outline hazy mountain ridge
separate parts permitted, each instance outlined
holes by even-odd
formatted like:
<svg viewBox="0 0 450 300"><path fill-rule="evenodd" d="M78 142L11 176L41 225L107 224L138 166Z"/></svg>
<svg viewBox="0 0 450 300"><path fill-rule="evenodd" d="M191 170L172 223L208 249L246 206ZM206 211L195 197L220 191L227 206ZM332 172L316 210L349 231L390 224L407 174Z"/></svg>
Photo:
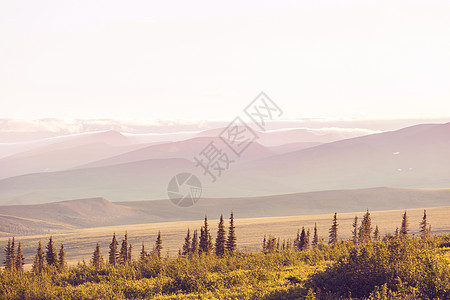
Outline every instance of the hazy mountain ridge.
<svg viewBox="0 0 450 300"><path fill-rule="evenodd" d="M369 189L328 191L254 197L222 198L202 198L193 207L181 208L176 206L168 200L134 201L130 202L111 202L103 198L83 199L44 204L30 205L0 206L0 232L12 233L17 232L52 231L79 228L84 228L113 225L120 225L180 221L201 220L205 214L212 218L216 219L222 214L227 214L232 211L241 218L312 215L363 211L367 209L374 211L446 206L450 206L450 189L422 190L418 189L373 188Z"/></svg>
<svg viewBox="0 0 450 300"><path fill-rule="evenodd" d="M450 163L450 123L444 124L426 124L414 126L395 131L381 133L323 144L301 150L278 154L267 148L255 143L248 148L248 158L229 157L235 160L214 184L200 167L196 168L193 159L173 158L179 156L188 157L203 150L210 141L218 141L218 138L201 138L179 142L148 146L108 159L90 164L97 167L31 174L0 180L0 204L21 204L53 202L67 199L86 198L101 196L113 201L131 201L167 198L167 183L175 175L182 172L191 172L197 175L202 181L204 197L235 197L258 196L315 191L370 188L380 186L386 186L408 188L443 188L450 187L450 171L447 167Z"/></svg>
<svg viewBox="0 0 450 300"><path fill-rule="evenodd" d="M34 204L61 201L67 199L79 199L100 196L113 201L136 200L148 199L148 195L156 195L160 199L166 197L166 188L170 178L180 170L192 168L193 163L184 159L153 159L116 165L94 168L90 168L43 173L29 174L0 180L0 203L7 204Z"/></svg>
<svg viewBox="0 0 450 300"><path fill-rule="evenodd" d="M196 138L190 139L184 141L164 143L142 147L136 150L98 161L77 167L78 168L84 168L99 167L115 165L151 159L162 159L181 158L193 161L194 157L199 155L200 152L210 143L214 143L215 146L221 149L227 149L225 144L219 137L200 137ZM245 154L239 159L244 161L257 159L274 155L274 152L254 141L246 150Z"/></svg>

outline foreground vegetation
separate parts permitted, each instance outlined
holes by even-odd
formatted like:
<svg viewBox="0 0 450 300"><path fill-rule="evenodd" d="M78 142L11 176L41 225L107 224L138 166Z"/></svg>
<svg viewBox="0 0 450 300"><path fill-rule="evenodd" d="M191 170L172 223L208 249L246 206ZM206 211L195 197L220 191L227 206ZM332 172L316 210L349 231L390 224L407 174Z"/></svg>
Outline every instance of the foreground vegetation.
<svg viewBox="0 0 450 300"><path fill-rule="evenodd" d="M408 221L405 213L399 230L393 235L387 235L382 238L371 228L370 215L367 211L359 227L355 226L353 239L348 241L338 240L338 222L335 214L329 233L329 245L325 244L315 229L310 243L309 230L302 229L294 241L281 241L271 236L265 239L262 246L263 251L256 253L237 251L233 242L232 223L225 234L223 220L219 224L216 241L212 244L206 219L198 237L187 234L185 243L176 258L161 255L162 241L159 234L152 250L147 253L143 246L139 258L133 259L127 251L126 236L119 251L114 235L110 248L108 262L104 261L99 246L95 249L91 260L68 268L64 263L61 247L57 258L50 239L45 251L37 250L33 272L22 272L17 257L12 265L5 265L5 270L0 271L0 299L225 299L422 299L450 299L450 257L447 252L450 248L450 235L430 236L429 227L426 222L421 223L421 236L415 237L408 236Z"/></svg>

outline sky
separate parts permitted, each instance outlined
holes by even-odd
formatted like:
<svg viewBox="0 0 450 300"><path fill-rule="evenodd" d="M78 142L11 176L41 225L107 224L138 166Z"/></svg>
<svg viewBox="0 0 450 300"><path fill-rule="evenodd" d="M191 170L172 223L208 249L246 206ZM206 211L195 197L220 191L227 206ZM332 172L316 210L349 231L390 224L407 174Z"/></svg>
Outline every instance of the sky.
<svg viewBox="0 0 450 300"><path fill-rule="evenodd" d="M43 118L81 118L213 120L232 120L261 91L265 92L284 110L283 118L381 119L386 118L436 118L449 116L450 76L450 1L333 1L210 1L25 1L0 1L0 118L38 119Z"/></svg>

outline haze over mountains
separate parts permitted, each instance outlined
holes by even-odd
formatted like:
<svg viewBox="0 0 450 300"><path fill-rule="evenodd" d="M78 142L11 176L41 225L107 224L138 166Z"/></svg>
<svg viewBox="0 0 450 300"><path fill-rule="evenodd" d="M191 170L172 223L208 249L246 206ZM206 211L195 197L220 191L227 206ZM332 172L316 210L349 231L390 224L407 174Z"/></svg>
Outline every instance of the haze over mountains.
<svg viewBox="0 0 450 300"><path fill-rule="evenodd" d="M325 134L303 129L276 130L258 134L260 138L245 151L243 157L232 157L231 153L217 136L221 129L197 132L190 139L161 142L163 135L158 135L158 141L151 140L151 134L138 142L135 136L112 131L77 135L70 137L48 139L26 144L28 148L0 159L0 204L33 204L86 198L103 197L114 202L167 199L167 184L172 177L181 172L192 172L202 180L204 198L221 198L274 195L303 192L381 187L416 188L450 188L450 171L448 167L450 160L450 123L417 125L399 130L340 140L338 135ZM230 154L233 161L214 184L200 167L196 167L193 159L212 141Z"/></svg>

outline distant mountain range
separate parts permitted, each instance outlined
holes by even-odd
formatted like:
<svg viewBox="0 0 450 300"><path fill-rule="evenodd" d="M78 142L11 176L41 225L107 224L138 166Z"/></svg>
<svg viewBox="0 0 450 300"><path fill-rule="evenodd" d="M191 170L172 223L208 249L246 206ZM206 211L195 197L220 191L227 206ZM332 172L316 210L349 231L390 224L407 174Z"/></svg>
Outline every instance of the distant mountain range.
<svg viewBox="0 0 450 300"><path fill-rule="evenodd" d="M231 157L234 161L213 184L200 167L196 167L193 158L212 141L226 151L230 150L215 136L220 130L207 131L187 140L152 143L148 140L144 143L137 143L134 138L115 131L79 135L72 137L50 139L27 145L27 149L0 159L0 204L34 204L85 198L103 197L114 202L166 199L167 195L167 184L174 175L181 172L192 172L202 180L204 197L219 198L262 196L303 192L381 187L412 188L450 188L450 123L444 124L424 124L397 130L330 142L337 136L323 135L311 136L311 132L296 129L257 133L261 137L247 149L242 157Z"/></svg>

